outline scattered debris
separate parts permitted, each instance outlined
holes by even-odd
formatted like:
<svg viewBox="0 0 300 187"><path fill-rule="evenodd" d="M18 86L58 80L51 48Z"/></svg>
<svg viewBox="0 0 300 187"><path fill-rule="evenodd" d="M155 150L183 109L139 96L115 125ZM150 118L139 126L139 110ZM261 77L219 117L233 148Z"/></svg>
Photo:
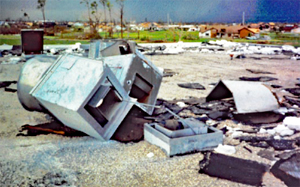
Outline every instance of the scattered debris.
<svg viewBox="0 0 300 187"><path fill-rule="evenodd" d="M289 88L285 89L285 90L291 93L296 96L300 96L300 88Z"/></svg>
<svg viewBox="0 0 300 187"><path fill-rule="evenodd" d="M170 69L165 69L164 68L163 77L173 77L173 75L177 75L180 73L175 72Z"/></svg>
<svg viewBox="0 0 300 187"><path fill-rule="evenodd" d="M200 168L199 173L203 173L213 177L217 177L222 179L226 179L232 181L245 184L257 186L261 186L262 182L262 177L268 171L269 166L255 161L247 160L242 159L221 154L209 152L205 154L204 159L199 162Z"/></svg>
<svg viewBox="0 0 300 187"><path fill-rule="evenodd" d="M279 139L280 140L272 139L274 140L269 140L267 143L276 150L291 150L295 149L295 142L297 141L293 140Z"/></svg>
<svg viewBox="0 0 300 187"><path fill-rule="evenodd" d="M49 133L62 135L67 136L86 136L86 134L82 132L78 131L68 127L57 121L51 121L51 122L40 124L34 126L26 124L22 126L20 130L19 131L20 133L16 135L19 136L34 136L44 134L49 134ZM27 131L26 135L22 132Z"/></svg>
<svg viewBox="0 0 300 187"><path fill-rule="evenodd" d="M0 55L1 54L0 56L11 55L14 56L21 56L22 54L22 49L20 45L13 45L11 49L4 50L0 51Z"/></svg>
<svg viewBox="0 0 300 187"><path fill-rule="evenodd" d="M4 91L13 93L17 92L17 89L7 88L5 87Z"/></svg>
<svg viewBox="0 0 300 187"><path fill-rule="evenodd" d="M269 85L273 88L282 88L282 86L281 85L277 85L271 84L273 85Z"/></svg>
<svg viewBox="0 0 300 187"><path fill-rule="evenodd" d="M205 90L205 87L198 83L178 83L177 85L180 87L184 88L193 89L201 90Z"/></svg>
<svg viewBox="0 0 300 187"><path fill-rule="evenodd" d="M2 87L6 88L12 84L16 84L18 82L16 81L4 81L0 82L0 88L4 88Z"/></svg>
<svg viewBox="0 0 300 187"><path fill-rule="evenodd" d="M248 71L254 74L274 74L274 73L260 70L249 69L245 69Z"/></svg>
<svg viewBox="0 0 300 187"><path fill-rule="evenodd" d="M275 128L273 129L281 136L290 136L294 134L294 130L292 130L286 126L282 124L283 125L279 125Z"/></svg>
<svg viewBox="0 0 300 187"><path fill-rule="evenodd" d="M279 80L277 78L266 76L262 76L258 77L241 77L238 79L245 81L253 81L266 82L275 80Z"/></svg>
<svg viewBox="0 0 300 187"><path fill-rule="evenodd" d="M274 151L271 151L267 149L263 150L261 150L256 154L259 156L263 158L265 158L272 161L276 160Z"/></svg>
<svg viewBox="0 0 300 187"><path fill-rule="evenodd" d="M296 140L292 139L280 139L282 138L277 139L276 136L272 136L270 135L266 136L245 135L241 135L243 136L236 137L234 137L242 142L243 141L247 142L252 146L258 147L267 148L270 146L274 148L276 150L291 150L295 149L295 146Z"/></svg>
<svg viewBox="0 0 300 187"><path fill-rule="evenodd" d="M151 152L147 154L148 159L149 158L152 158L154 155L155 154Z"/></svg>
<svg viewBox="0 0 300 187"><path fill-rule="evenodd" d="M270 171L278 178L279 178L284 181L284 183L288 186L299 186L300 176L300 153L298 152L285 159L282 159L276 162L273 166Z"/></svg>
<svg viewBox="0 0 300 187"><path fill-rule="evenodd" d="M287 102L288 103L292 105L293 107L293 105L297 105L299 109L300 105L300 98L298 98L287 96L286 95L282 97L284 97L284 98Z"/></svg>
<svg viewBox="0 0 300 187"><path fill-rule="evenodd" d="M252 153L252 150L245 146L242 147L250 153Z"/></svg>
<svg viewBox="0 0 300 187"><path fill-rule="evenodd" d="M214 149L214 151L216 151L218 153L229 155L231 155L237 152L236 151L236 150L234 146L226 145L219 144L217 148Z"/></svg>
<svg viewBox="0 0 300 187"><path fill-rule="evenodd" d="M287 117L283 120L283 124L285 125L290 129L297 130L295 131L300 131L300 118L298 117Z"/></svg>
<svg viewBox="0 0 300 187"><path fill-rule="evenodd" d="M173 77L173 75L178 75L178 73L173 71L170 69L164 69L164 72L163 77Z"/></svg>

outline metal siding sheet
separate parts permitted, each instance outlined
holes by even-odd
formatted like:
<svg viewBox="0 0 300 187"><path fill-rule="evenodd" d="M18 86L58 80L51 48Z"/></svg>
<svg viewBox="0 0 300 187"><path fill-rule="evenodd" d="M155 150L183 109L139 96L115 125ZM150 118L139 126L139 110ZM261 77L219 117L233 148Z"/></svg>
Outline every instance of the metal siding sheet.
<svg viewBox="0 0 300 187"><path fill-rule="evenodd" d="M233 95L237 110L238 113L249 113L262 112L271 111L279 108L279 107L278 103L275 97L269 89L260 82L235 81L222 81L231 92Z"/></svg>

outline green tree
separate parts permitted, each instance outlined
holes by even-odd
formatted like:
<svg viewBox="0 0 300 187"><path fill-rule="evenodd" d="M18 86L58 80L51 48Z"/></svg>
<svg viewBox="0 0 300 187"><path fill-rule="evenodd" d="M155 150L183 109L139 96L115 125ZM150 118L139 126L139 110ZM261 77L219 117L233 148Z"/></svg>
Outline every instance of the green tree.
<svg viewBox="0 0 300 187"><path fill-rule="evenodd" d="M89 25L92 20L91 18L90 7L90 0L83 0L79 3L81 4L85 4L86 8L87 6L88 13Z"/></svg>

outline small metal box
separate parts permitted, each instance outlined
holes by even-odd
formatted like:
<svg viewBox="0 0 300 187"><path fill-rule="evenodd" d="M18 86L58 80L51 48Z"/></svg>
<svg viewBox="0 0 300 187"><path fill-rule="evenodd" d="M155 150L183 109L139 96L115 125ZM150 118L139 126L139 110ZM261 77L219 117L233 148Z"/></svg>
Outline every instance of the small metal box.
<svg viewBox="0 0 300 187"><path fill-rule="evenodd" d="M189 152L199 151L210 150L214 148L223 143L223 135L222 131L212 127L208 127L207 133L200 133L190 135L190 132L180 133L182 135L175 137L171 137L167 135L168 134L163 132L165 131L161 131L161 128L164 128L155 123L151 124L144 124L144 137L146 141L161 148L168 156L172 156L180 154L191 153Z"/></svg>
<svg viewBox="0 0 300 187"><path fill-rule="evenodd" d="M36 30L30 29L22 29L21 31L21 35L22 51L25 54L42 54L43 52L43 39L44 31L41 29L34 29Z"/></svg>

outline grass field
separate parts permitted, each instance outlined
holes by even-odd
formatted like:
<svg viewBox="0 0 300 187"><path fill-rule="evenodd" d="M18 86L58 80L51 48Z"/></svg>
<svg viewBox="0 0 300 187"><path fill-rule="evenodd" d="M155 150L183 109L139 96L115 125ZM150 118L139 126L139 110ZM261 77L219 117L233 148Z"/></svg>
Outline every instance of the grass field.
<svg viewBox="0 0 300 187"><path fill-rule="evenodd" d="M215 40L217 39L199 38L198 36L198 32L189 32L177 30L172 30L170 31L150 31L128 32L124 31L123 36L124 40L125 39L133 40L139 43L168 42L177 42L180 40L184 42L206 42L210 40ZM286 45L284 44L300 47L300 36L292 34L284 33L270 33L268 34L272 39L267 41L265 40L254 40L238 39L230 40L235 42L260 43L279 45ZM84 33L76 32L72 32L70 33L66 33L62 35L58 34L54 36L44 36L44 44L74 44L78 42L85 44L89 43L90 40L84 40L80 38L86 38L86 35ZM15 45L21 45L21 39L20 35L0 35L0 45L4 44ZM99 38L108 38L108 33L106 32L99 32ZM121 33L119 32L113 34L113 38L121 38Z"/></svg>

